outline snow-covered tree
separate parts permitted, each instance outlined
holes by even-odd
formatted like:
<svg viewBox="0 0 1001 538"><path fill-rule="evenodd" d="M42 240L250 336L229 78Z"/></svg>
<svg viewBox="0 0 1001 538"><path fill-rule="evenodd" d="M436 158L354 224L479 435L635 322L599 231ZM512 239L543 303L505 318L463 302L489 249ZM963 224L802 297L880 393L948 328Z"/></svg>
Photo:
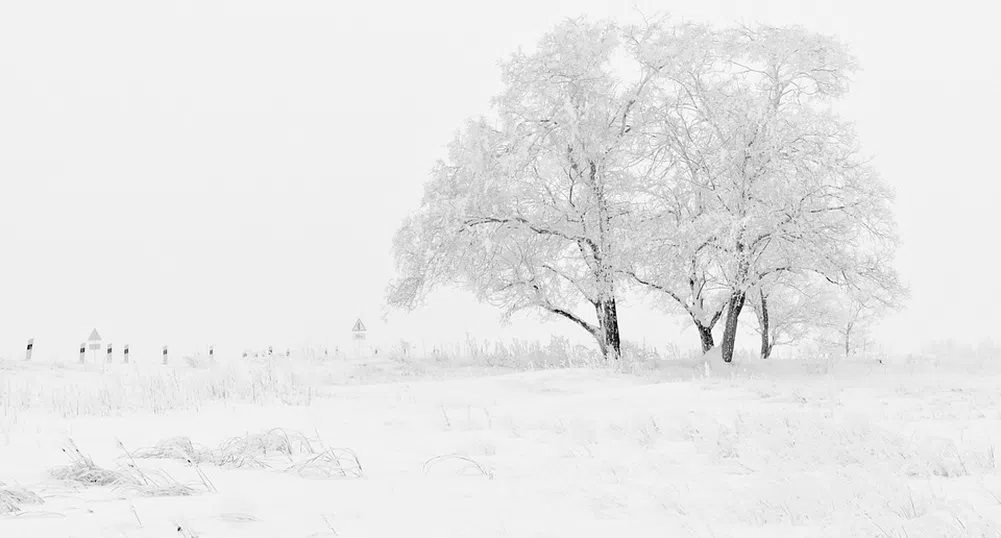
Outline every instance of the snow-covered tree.
<svg viewBox="0 0 1001 538"><path fill-rule="evenodd" d="M862 289L862 283L885 284L888 290L894 287L897 278L889 264L896 246L890 204L892 195L858 148L854 127L832 111L832 103L846 92L856 61L837 40L798 28L748 27L719 31L700 25L664 26L657 39L648 41L641 56L646 66L662 66L654 83L664 104L659 110L659 145L675 157L662 161L666 185L688 185L679 201L667 194L658 214L667 227L677 218L676 206L689 207L686 225L696 229L687 248L701 248L709 258L706 272L728 289L722 351L724 361L732 358L740 312L750 291L784 272L817 274L839 287ZM685 282L685 274L674 272L675 281Z"/></svg>
<svg viewBox="0 0 1001 538"><path fill-rule="evenodd" d="M470 121L449 147L449 158L435 167L418 211L398 231L394 245L399 277L389 286L388 303L410 309L438 285L457 284L473 291L482 300L500 306L507 315L525 309L537 309L574 322L594 336L604 356L617 358L621 349L617 305L621 276L619 247L630 233L626 225L641 170L637 165L636 141L642 131L634 122L645 106L645 88L654 70L638 66L631 81L623 78L615 63L630 56L621 29L609 22L593 23L578 19L561 24L543 38L533 54L518 53L502 66L504 90L494 101L495 120L481 119Z"/></svg>

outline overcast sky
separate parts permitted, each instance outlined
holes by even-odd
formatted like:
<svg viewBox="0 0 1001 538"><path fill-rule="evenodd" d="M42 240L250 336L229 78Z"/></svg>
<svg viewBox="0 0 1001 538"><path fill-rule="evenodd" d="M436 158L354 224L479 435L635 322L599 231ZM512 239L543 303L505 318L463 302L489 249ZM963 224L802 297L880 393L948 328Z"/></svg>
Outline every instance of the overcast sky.
<svg viewBox="0 0 1001 538"><path fill-rule="evenodd" d="M357 316L385 336L432 341L501 335L535 337L583 332L562 322L541 325L531 317L499 330L494 309L473 304L463 293L443 292L415 315L392 315L387 326L379 324L384 287L392 274L390 240L399 222L418 203L428 171L465 118L488 111L488 99L500 90L497 62L521 46L529 47L561 18L583 14L622 18L667 9L675 18L728 24L734 21L800 25L842 37L864 66L842 111L856 121L864 147L899 194L896 209L904 243L897 266L914 293L907 310L884 321L877 334L884 344L905 351L939 338L975 342L996 335L1001 322L998 255L999 145L999 40L989 2L764 1L572 2L554 0L349 2L286 0L107 1L0 1L0 356L14 356L32 336L41 356L63 355L96 326L106 339L146 352L167 342L184 351L205 345L282 347L344 340ZM634 305L622 313L625 338L695 347L698 338L684 321Z"/></svg>

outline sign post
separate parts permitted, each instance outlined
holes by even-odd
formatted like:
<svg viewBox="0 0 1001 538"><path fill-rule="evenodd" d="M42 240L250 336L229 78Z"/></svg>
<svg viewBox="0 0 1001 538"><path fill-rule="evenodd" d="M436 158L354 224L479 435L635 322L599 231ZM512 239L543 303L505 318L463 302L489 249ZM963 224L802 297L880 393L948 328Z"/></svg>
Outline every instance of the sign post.
<svg viewBox="0 0 1001 538"><path fill-rule="evenodd" d="M101 349L101 338L95 327L90 335L88 339L88 348L93 351L95 363L97 362L96 358L96 354L99 349Z"/></svg>
<svg viewBox="0 0 1001 538"><path fill-rule="evenodd" d="M355 347L356 355L361 355L361 349L366 338L367 329L360 318L358 318L352 329L352 335L355 342Z"/></svg>

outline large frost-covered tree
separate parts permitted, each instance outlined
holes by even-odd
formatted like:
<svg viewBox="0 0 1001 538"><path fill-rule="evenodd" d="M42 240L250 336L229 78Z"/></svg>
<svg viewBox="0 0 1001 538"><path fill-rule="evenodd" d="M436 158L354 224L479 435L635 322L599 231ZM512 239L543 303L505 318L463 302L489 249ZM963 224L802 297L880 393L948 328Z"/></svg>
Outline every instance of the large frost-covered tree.
<svg viewBox="0 0 1001 538"><path fill-rule="evenodd" d="M859 149L854 128L833 111L832 103L845 94L856 61L837 40L798 28L744 27L721 31L698 25L663 27L657 39L648 40L640 57L647 66L662 66L654 83L663 103L658 112L660 131L656 143L675 158L662 161L666 185L686 185L679 200L666 191L658 216L665 226L677 226L680 205L689 213L680 226L698 231L676 237L691 239L682 251L689 253L695 249L709 257L706 273L728 289L722 349L724 361L732 359L739 317L749 292L785 272L812 273L839 287L861 289L874 283L894 292L899 287L890 264L896 243L890 205L892 196ZM687 275L668 271L667 276L684 283Z"/></svg>
<svg viewBox="0 0 1001 538"><path fill-rule="evenodd" d="M574 322L593 335L605 357L619 354L618 300L626 283L657 291L684 310L696 326L704 352L714 345L712 328L724 318L723 360L731 361L739 318L749 294L763 329L762 354L770 354L769 338L793 311L789 284L815 277L855 297L891 303L903 294L890 264L896 246L889 191L859 150L854 128L833 111L832 104L845 93L856 62L837 40L797 28L749 27L721 30L698 24L670 24L664 20L626 28L580 20L567 21L545 36L534 53L514 55L503 67L504 91L494 101L495 118L471 120L449 147L449 157L435 168L419 209L399 230L394 247L399 274L388 291L390 304L411 308L439 284L460 284L508 313L535 308Z"/></svg>
<svg viewBox="0 0 1001 538"><path fill-rule="evenodd" d="M448 159L436 165L418 211L398 231L394 246L398 275L389 288L388 303L410 309L438 285L457 284L471 290L482 300L501 306L506 314L534 308L571 321L591 333L605 357L619 357L620 341L617 305L622 274L619 247L630 233L626 225L638 176L636 141L642 131L633 120L645 108L644 89L654 70L637 65L632 80L624 79L615 63L629 60L631 50L620 29L610 22L592 23L578 19L561 24L543 38L533 54L517 53L502 67L503 92L494 101L495 118L470 121L449 147Z"/></svg>

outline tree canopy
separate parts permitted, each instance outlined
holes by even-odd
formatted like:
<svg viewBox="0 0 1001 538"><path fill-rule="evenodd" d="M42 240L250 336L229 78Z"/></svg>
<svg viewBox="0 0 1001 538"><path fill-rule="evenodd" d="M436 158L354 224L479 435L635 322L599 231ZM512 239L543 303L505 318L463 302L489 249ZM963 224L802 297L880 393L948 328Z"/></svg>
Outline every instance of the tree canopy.
<svg viewBox="0 0 1001 538"><path fill-rule="evenodd" d="M846 93L857 62L837 40L796 27L743 26L724 29L660 20L629 26L575 19L564 22L542 38L534 52L514 54L502 67L503 92L493 100L494 117L471 119L450 144L448 158L435 166L418 211L402 225L393 244L399 274L387 294L390 304L410 309L438 285L458 284L510 314L530 307L572 321L592 334L606 357L617 357L620 349L617 302L626 285L648 290L681 308L697 327L704 352L714 345L712 329L725 314L723 359L731 360L740 311L750 296L760 324L772 308L774 323L761 336L803 329L788 319L812 296L793 292L806 278L890 304L904 294L891 265L896 244L890 192L861 151L854 127L835 113L832 104Z"/></svg>

